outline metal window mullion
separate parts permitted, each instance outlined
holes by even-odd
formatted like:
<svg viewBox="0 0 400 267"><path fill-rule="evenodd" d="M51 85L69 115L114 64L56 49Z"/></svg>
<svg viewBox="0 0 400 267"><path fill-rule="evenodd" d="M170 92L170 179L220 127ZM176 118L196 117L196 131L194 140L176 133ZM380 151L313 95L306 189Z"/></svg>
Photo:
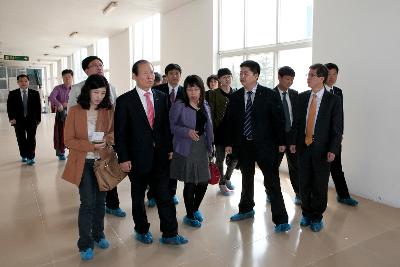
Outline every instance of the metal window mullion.
<svg viewBox="0 0 400 267"><path fill-rule="evenodd" d="M243 39L243 47L245 50L247 43L247 10L246 6L247 4L247 0L243 0L243 6L244 18L244 22Z"/></svg>
<svg viewBox="0 0 400 267"><path fill-rule="evenodd" d="M220 46L221 40L221 31L222 11L222 0L219 0L218 3L218 30L218 40L217 49L218 53L217 68L218 70L221 66L221 57L220 50L221 44Z"/></svg>
<svg viewBox="0 0 400 267"><path fill-rule="evenodd" d="M274 51L273 56L274 56L273 61L273 84L276 84L276 77L279 61L278 57L279 51L279 47L278 45L280 41L279 35L280 33L280 16L281 0L276 0L276 37L277 51Z"/></svg>

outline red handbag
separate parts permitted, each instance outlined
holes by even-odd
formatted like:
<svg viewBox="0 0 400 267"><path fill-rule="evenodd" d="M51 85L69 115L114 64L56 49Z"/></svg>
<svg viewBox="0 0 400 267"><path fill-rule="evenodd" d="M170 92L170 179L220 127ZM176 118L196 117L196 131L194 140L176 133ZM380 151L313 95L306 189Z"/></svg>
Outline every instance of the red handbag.
<svg viewBox="0 0 400 267"><path fill-rule="evenodd" d="M209 179L208 183L212 185L218 184L221 177L220 171L219 170L217 166L214 162L209 162L210 179Z"/></svg>

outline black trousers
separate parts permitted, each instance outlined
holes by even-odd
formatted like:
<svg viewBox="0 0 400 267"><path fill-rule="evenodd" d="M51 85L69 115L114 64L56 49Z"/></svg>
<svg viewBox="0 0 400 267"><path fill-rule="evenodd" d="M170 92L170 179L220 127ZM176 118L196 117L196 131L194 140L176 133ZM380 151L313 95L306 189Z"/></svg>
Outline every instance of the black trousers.
<svg viewBox="0 0 400 267"><path fill-rule="evenodd" d="M299 164L300 191L302 212L303 216L307 217L312 220L320 221L323 217L323 214L327 206L327 198L330 164L327 160L327 153L316 152L312 143L298 154Z"/></svg>
<svg viewBox="0 0 400 267"><path fill-rule="evenodd" d="M342 167L341 158L341 153L339 153L339 154L335 156L335 158L333 162L331 162L331 168L330 172L336 189L337 195L341 198L349 198L350 196L349 192Z"/></svg>
<svg viewBox="0 0 400 267"><path fill-rule="evenodd" d="M198 210L203 199L207 189L208 183L197 183L199 184L191 183L185 183L184 187L183 194L187 216L188 218L193 219L194 219L193 213Z"/></svg>
<svg viewBox="0 0 400 267"><path fill-rule="evenodd" d="M107 192L106 197L106 207L114 210L119 208L119 203L120 205L119 198L117 188L118 187L116 187L111 190Z"/></svg>
<svg viewBox="0 0 400 267"><path fill-rule="evenodd" d="M266 189L270 194L271 204L272 221L276 224L288 223L288 217L285 206L281 190L278 170L276 167L276 160L257 159L257 153L256 146L253 141L243 140L240 148L239 159L240 168L242 175L242 186L241 199L239 205L239 213L245 213L250 211L255 207L254 198L254 185L255 165L256 161L263 174L264 178L264 185ZM271 151L271 153L276 153L275 151Z"/></svg>
<svg viewBox="0 0 400 267"><path fill-rule="evenodd" d="M176 216L176 211L175 206L169 192L169 176L168 167L159 165L153 161L153 169L148 173L133 172L129 173L129 178L131 182L132 213L136 232L143 234L149 231L150 224L147 219L146 211L144 203L145 192L148 184L153 188L155 194L154 195L160 220L160 229L163 234L163 237L172 237L177 235L178 227Z"/></svg>
<svg viewBox="0 0 400 267"><path fill-rule="evenodd" d="M18 147L19 147L20 155L23 158L34 159L35 157L36 137L37 123L34 121L29 120L26 118L22 119L18 119L14 127L17 139Z"/></svg>
<svg viewBox="0 0 400 267"><path fill-rule="evenodd" d="M175 179L169 179L169 190L171 198L176 195L177 185L177 180ZM155 193L153 188L149 185L149 190L147 192L147 199L154 199L155 197ZM168 167L168 175L169 173L169 165ZM168 176L169 178L169 175Z"/></svg>
<svg viewBox="0 0 400 267"><path fill-rule="evenodd" d="M278 159L276 168L278 168L278 174L279 172L279 168L283 159L283 156L286 155L287 162L288 166L290 180L292 185L292 187L296 195L299 194L299 185L298 166L297 153L291 153L290 150L290 146L288 145L287 144L285 152L281 153L278 153ZM266 192L269 196L269 193L266 189Z"/></svg>

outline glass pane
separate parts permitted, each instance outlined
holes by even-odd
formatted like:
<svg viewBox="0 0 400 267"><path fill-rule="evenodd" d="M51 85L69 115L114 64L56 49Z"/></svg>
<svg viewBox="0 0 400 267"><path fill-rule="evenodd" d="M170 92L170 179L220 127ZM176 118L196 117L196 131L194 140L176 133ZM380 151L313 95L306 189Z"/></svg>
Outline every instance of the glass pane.
<svg viewBox="0 0 400 267"><path fill-rule="evenodd" d="M0 78L4 79L7 78L6 71L6 67L0 67Z"/></svg>
<svg viewBox="0 0 400 267"><path fill-rule="evenodd" d="M161 69L160 65L155 65L153 66L154 68L154 72L159 72L157 73L163 74L161 73Z"/></svg>
<svg viewBox="0 0 400 267"><path fill-rule="evenodd" d="M143 29L143 58L149 61L153 61L153 22L152 17L148 17L150 18L145 19L143 25L144 25Z"/></svg>
<svg viewBox="0 0 400 267"><path fill-rule="evenodd" d="M221 58L221 61L220 68L228 68L231 70L232 74L232 88L241 88L242 86L240 82L240 65L243 61L243 56L236 56L234 57L229 57Z"/></svg>
<svg viewBox="0 0 400 267"><path fill-rule="evenodd" d="M271 53L253 54L248 56L248 60L253 60L259 63L261 70L260 76L258 80L258 81L261 85L266 86L270 88L273 88L274 84L274 62L273 60L274 56L272 52Z"/></svg>
<svg viewBox="0 0 400 267"><path fill-rule="evenodd" d="M244 42L244 0L221 0L220 35L220 50L223 51L235 49L243 48Z"/></svg>
<svg viewBox="0 0 400 267"><path fill-rule="evenodd" d="M313 0L280 0L280 13L279 20L280 24L279 33L279 42L286 42L307 39L312 39L312 28L313 6Z"/></svg>
<svg viewBox="0 0 400 267"><path fill-rule="evenodd" d="M272 44L276 43L276 0L251 0L246 2L246 18L247 22L246 27L246 47L257 46Z"/></svg>
<svg viewBox="0 0 400 267"><path fill-rule="evenodd" d="M294 69L295 73L295 77L294 82L291 88L301 92L308 90L306 74L308 73L309 67L312 63L312 47L297 49L288 50L284 50L279 52L279 67L285 66L289 66Z"/></svg>
<svg viewBox="0 0 400 267"><path fill-rule="evenodd" d="M143 23L141 22L135 24L135 28L134 47L134 60L135 62L141 59L143 59Z"/></svg>
<svg viewBox="0 0 400 267"><path fill-rule="evenodd" d="M8 89L7 86L7 81L3 79L1 79L0 82L0 89Z"/></svg>
<svg viewBox="0 0 400 267"><path fill-rule="evenodd" d="M157 14L153 16L153 59L151 60L156 61L160 61L160 14Z"/></svg>
<svg viewBox="0 0 400 267"><path fill-rule="evenodd" d="M105 70L109 69L109 40L108 38L104 38L97 42L97 56L102 59L104 67L104 71Z"/></svg>

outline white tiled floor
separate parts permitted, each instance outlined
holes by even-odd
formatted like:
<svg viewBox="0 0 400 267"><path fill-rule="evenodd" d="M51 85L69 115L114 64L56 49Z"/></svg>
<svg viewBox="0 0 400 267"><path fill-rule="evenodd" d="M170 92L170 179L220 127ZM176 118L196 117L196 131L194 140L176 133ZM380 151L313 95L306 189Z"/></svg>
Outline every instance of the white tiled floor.
<svg viewBox="0 0 400 267"><path fill-rule="evenodd" d="M210 186L201 207L206 220L200 229L189 228L181 223L184 212L184 206L181 202L177 208L180 233L189 238L191 243L180 247L165 246L155 242L151 245L144 245L136 241L132 236L133 224L131 215L121 219L107 215L105 221L105 232L112 246L106 250L95 249L95 259L89 262L81 262L76 246L77 236L77 218L79 203L79 196L75 187L60 178L65 163L57 160L52 145L53 114L43 115L43 123L38 127L37 142L37 165L27 166L20 163L14 130L9 126L6 114L0 113L0 137L2 149L0 153L0 203L1 207L0 226L0 266L8 267L41 266L65 267L78 266L148 266L189 266L193 267L234 266L345 266L372 266L400 266L399 242L400 238L400 210L357 197L360 202L360 207L349 207L336 203L334 190L329 190L329 201L325 217L325 228L319 233L314 233L307 229L299 228L301 209L292 203L293 193L289 181L283 172L281 180L286 206L293 229L287 234L274 234L271 220L270 207L265 201L265 195L260 173L257 172L255 193L256 207L256 217L252 219L236 223L229 222L229 216L236 212L240 196L240 173L236 171L232 180L237 187L236 193L228 198L219 194L216 186ZM119 187L121 207L131 214L129 181L125 179ZM147 209L153 235L156 240L160 236L157 209ZM177 190L182 201L182 184Z"/></svg>

